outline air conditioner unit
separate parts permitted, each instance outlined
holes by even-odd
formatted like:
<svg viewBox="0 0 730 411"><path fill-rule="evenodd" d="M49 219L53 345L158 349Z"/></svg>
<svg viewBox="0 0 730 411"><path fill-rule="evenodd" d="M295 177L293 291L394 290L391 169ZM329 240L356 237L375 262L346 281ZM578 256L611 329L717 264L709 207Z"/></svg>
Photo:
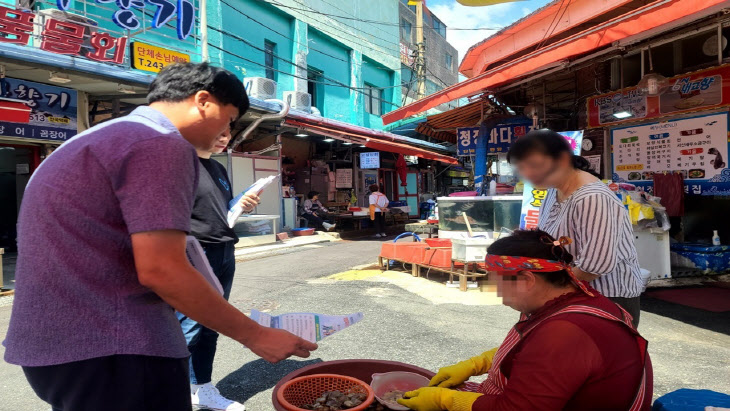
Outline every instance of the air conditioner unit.
<svg viewBox="0 0 730 411"><path fill-rule="evenodd" d="M285 91L283 94L284 101L293 109L308 112L310 112L311 108L311 96L309 93L289 91Z"/></svg>
<svg viewBox="0 0 730 411"><path fill-rule="evenodd" d="M97 31L98 23L94 20L88 18L81 15L56 9L44 9L36 11L36 16L34 20L34 24L33 41L39 48L42 41L42 36L47 20L51 19L79 24L84 26L82 53L93 52L94 48L90 42L92 34Z"/></svg>
<svg viewBox="0 0 730 411"><path fill-rule="evenodd" d="M277 83L273 80L262 77L252 77L244 79L244 86L249 97L263 100L274 99L276 98L277 88Z"/></svg>

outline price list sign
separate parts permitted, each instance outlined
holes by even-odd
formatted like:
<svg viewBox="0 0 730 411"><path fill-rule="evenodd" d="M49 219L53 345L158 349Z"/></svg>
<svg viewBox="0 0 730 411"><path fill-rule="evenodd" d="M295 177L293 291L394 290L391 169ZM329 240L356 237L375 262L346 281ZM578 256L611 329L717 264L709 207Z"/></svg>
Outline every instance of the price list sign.
<svg viewBox="0 0 730 411"><path fill-rule="evenodd" d="M614 129L611 131L613 152L613 180L631 183L646 187L650 192L654 173L679 173L683 175L686 185L685 189L688 194L722 195L730 186L730 171L727 164L728 154L728 113L720 113Z"/></svg>

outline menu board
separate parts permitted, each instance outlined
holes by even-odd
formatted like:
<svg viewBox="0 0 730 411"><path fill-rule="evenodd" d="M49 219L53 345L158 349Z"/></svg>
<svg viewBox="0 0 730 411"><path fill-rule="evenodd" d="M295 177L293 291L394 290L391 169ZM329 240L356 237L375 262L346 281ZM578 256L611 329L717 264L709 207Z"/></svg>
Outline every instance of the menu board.
<svg viewBox="0 0 730 411"><path fill-rule="evenodd" d="M343 168L336 170L335 183L335 188L340 189L345 189L353 187L353 169L348 169Z"/></svg>
<svg viewBox="0 0 730 411"><path fill-rule="evenodd" d="M613 181L633 183L651 192L653 188L652 181L654 173L673 172L681 173L685 180L685 191L689 194L718 195L730 195L730 170L727 165L728 157L728 112L704 115L662 122L649 123L636 126L611 129L613 173Z"/></svg>
<svg viewBox="0 0 730 411"><path fill-rule="evenodd" d="M375 169L380 168L380 159L379 152L360 152L360 169Z"/></svg>

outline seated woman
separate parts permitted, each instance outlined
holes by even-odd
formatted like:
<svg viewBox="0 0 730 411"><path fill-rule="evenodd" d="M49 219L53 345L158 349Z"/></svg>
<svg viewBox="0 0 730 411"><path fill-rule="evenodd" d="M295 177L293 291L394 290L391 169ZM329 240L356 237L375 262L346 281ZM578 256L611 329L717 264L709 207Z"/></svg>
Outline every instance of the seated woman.
<svg viewBox="0 0 730 411"><path fill-rule="evenodd" d="M319 192L315 191L310 191L308 194L306 199L303 204L303 212L302 216L310 222L314 224L316 228L322 228L329 231L335 228L335 224L331 224L325 220L329 217L327 215L328 211L319 200Z"/></svg>
<svg viewBox="0 0 730 411"><path fill-rule="evenodd" d="M574 276L571 269L572 257L563 247L571 241L564 237L556 240L543 231L516 231L510 236L496 241L488 248L487 267L491 276L496 276L497 289L505 304L521 313L520 320L510 331L501 346L465 361L440 369L428 387L406 393L400 404L420 411L443 410L458 411L541 410L649 410L653 392L653 375L646 342L632 326L630 314ZM465 383L470 377L487 373L487 378L482 384Z"/></svg>

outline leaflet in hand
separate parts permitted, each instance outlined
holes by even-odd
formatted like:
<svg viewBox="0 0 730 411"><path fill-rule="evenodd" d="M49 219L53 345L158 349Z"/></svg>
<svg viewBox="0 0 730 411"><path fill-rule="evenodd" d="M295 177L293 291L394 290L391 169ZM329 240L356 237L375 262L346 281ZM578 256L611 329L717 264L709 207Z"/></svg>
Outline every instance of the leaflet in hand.
<svg viewBox="0 0 730 411"><path fill-rule="evenodd" d="M205 279L222 295L224 294L223 288L218 279L215 275L211 267L203 249L198 240L192 236L186 236L186 256L195 269L202 274Z"/></svg>
<svg viewBox="0 0 730 411"><path fill-rule="evenodd" d="M325 337L329 336L362 320L364 316L361 312L349 315L339 316L325 315L310 313L290 313L274 316L256 310L252 310L250 317L259 324L267 327L281 329L288 331L310 342L317 342Z"/></svg>
<svg viewBox="0 0 730 411"><path fill-rule="evenodd" d="M232 228L235 224L236 220L242 215L243 209L240 204L241 199L248 194L254 194L259 196L267 186L274 182L279 176L279 174L260 179L229 202L229 209L227 217L228 226Z"/></svg>

